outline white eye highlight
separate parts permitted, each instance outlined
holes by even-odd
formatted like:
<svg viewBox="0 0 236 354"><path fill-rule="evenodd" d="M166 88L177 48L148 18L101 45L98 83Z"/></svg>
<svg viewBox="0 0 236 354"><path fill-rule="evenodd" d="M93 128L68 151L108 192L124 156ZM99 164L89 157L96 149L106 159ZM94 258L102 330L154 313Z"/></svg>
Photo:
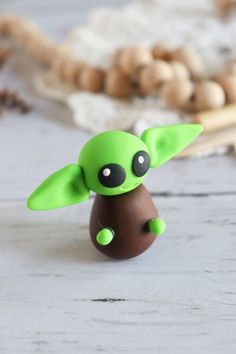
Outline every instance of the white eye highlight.
<svg viewBox="0 0 236 354"><path fill-rule="evenodd" d="M143 156L139 156L138 158L138 162L141 164L145 163L144 162L144 157Z"/></svg>
<svg viewBox="0 0 236 354"><path fill-rule="evenodd" d="M110 176L111 172L112 171L108 168L105 168L102 173L103 175L103 176L107 177Z"/></svg>

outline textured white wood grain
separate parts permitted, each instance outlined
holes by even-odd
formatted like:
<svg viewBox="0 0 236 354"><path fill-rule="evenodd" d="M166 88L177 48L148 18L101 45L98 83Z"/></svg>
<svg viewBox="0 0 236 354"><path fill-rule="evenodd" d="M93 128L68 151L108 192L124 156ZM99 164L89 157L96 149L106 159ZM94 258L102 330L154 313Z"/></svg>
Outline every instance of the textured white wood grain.
<svg viewBox="0 0 236 354"><path fill-rule="evenodd" d="M154 198L162 216L167 220L168 226L166 234L158 239L146 253L135 259L121 262L113 261L98 253L90 242L88 234L88 221L91 202L52 212L33 212L27 211L23 202L6 202L0 204L1 242L0 260L1 298L0 347L3 353L18 353L19 347L21 353L35 353L39 347L45 353L91 353L99 351L110 353L116 352L165 353L234 353L236 342L235 334L236 314L236 266L235 262L236 242L234 196L214 196L202 198Z"/></svg>
<svg viewBox="0 0 236 354"><path fill-rule="evenodd" d="M28 116L21 116L13 112L3 115L0 119L0 354L52 353L57 354L102 353L221 354L234 354L236 350L236 208L235 157L217 157L197 160L173 161L158 170L150 172L146 184L152 192L161 215L167 222L167 231L143 256L127 261L113 261L98 253L89 240L88 229L89 214L93 200L74 206L50 212L31 212L26 209L25 198L44 177L67 163L76 161L80 148L90 136L74 127L71 121L70 112L61 105L45 101L35 94L30 75L32 64L16 54L0 77L0 84L19 88L33 105L33 110ZM22 0L6 1L0 2L0 12L8 10L31 16L41 24L47 32L59 37L70 27L85 19L87 9L103 2L70 0L66 2L53 0L49 2Z"/></svg>

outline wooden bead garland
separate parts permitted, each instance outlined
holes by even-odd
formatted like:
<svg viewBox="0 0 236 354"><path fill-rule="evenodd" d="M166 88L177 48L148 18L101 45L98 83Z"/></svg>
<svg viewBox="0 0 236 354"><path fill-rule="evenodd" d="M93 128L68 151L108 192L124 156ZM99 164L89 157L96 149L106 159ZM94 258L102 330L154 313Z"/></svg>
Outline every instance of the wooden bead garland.
<svg viewBox="0 0 236 354"><path fill-rule="evenodd" d="M154 95L158 94L163 86L168 82L172 80L176 80L187 79L189 78L189 73L186 67L182 63L175 61L169 62L169 63L163 60L155 60L149 65L143 68L140 72L139 79L140 93L145 96L150 95Z"/></svg>
<svg viewBox="0 0 236 354"><path fill-rule="evenodd" d="M118 52L118 54L116 57L116 65L125 73L129 75L133 75L137 73L140 69L151 63L153 59L150 50L147 49L143 47L128 47L130 48L125 48Z"/></svg>
<svg viewBox="0 0 236 354"><path fill-rule="evenodd" d="M188 70L190 74L193 79L199 79L203 78L205 74L204 69L204 65L202 59L194 52L188 47L180 47L176 49L172 49L172 50L168 47L162 44L158 44L153 47L152 52L154 59L162 59L168 61L176 61L182 63Z"/></svg>
<svg viewBox="0 0 236 354"><path fill-rule="evenodd" d="M226 100L226 96L224 91L222 87L216 82L208 80L202 81L195 84L189 80L184 79L182 80L175 80L171 81L164 86L162 92L162 96L165 101L170 108L181 109L193 111L203 111L207 110L214 109L224 106Z"/></svg>
<svg viewBox="0 0 236 354"><path fill-rule="evenodd" d="M114 54L112 67L106 72L98 68L90 66L74 57L68 48L58 44L44 35L36 25L24 18L12 15L0 16L0 33L13 39L35 59L50 67L60 79L83 90L93 92L104 92L113 97L120 98L128 98L135 94L148 95L161 95L169 107L185 110L190 109L196 111L221 107L226 103L236 103L236 62L231 62L223 74L219 75L215 81L204 80L205 74L204 66L201 58L188 47L181 47L172 49L163 44L157 44L150 50L140 46L122 48ZM199 81L194 84L190 79Z"/></svg>
<svg viewBox="0 0 236 354"><path fill-rule="evenodd" d="M173 51L172 55L172 59L180 62L185 65L188 69L192 78L195 79L201 79L205 77L204 67L203 63L200 57L188 47L180 47Z"/></svg>

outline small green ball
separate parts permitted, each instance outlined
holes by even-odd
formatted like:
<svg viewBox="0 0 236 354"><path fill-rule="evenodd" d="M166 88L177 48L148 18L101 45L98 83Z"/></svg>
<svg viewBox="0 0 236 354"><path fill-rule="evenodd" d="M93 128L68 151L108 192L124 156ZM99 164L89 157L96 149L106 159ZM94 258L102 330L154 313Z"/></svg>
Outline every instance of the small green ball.
<svg viewBox="0 0 236 354"><path fill-rule="evenodd" d="M164 220L160 218L153 218L155 219L151 219L148 224L150 232L155 236L160 235L164 233L166 228L166 224Z"/></svg>
<svg viewBox="0 0 236 354"><path fill-rule="evenodd" d="M112 240L114 236L112 230L108 229L109 228L105 228L103 229L97 234L96 239L98 243L99 244L103 246L105 246L111 243Z"/></svg>

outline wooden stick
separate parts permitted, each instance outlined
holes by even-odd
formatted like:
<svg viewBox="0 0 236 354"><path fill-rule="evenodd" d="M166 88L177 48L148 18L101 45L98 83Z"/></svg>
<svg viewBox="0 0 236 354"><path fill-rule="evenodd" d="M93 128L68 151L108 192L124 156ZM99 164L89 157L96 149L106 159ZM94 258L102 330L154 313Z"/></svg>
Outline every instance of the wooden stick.
<svg viewBox="0 0 236 354"><path fill-rule="evenodd" d="M206 155L210 154L216 150L218 148L225 147L236 144L236 127L232 127L220 131L214 132L208 134L204 134L199 138L196 141L196 142L191 145L178 155L178 157L183 158L181 157L197 156Z"/></svg>
<svg viewBox="0 0 236 354"><path fill-rule="evenodd" d="M194 114L191 118L192 122L201 124L204 126L204 130L205 132L209 132L225 128L232 125L236 125L236 104L232 104L216 110L212 110L198 113Z"/></svg>

